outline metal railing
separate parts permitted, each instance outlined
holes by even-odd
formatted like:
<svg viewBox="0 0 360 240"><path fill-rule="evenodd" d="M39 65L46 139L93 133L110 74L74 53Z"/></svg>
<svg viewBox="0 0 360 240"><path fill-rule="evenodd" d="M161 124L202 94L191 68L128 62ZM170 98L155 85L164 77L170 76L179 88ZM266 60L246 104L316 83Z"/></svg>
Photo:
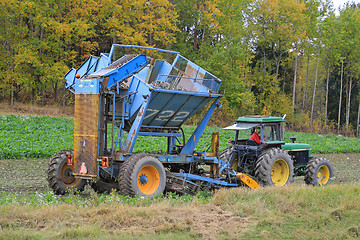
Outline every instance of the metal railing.
<svg viewBox="0 0 360 240"><path fill-rule="evenodd" d="M155 87L164 89L168 89L184 91L199 92L217 93L219 90L220 85L221 81L218 81L220 80L214 78L210 79L192 78L184 76L166 75L159 75L154 83Z"/></svg>

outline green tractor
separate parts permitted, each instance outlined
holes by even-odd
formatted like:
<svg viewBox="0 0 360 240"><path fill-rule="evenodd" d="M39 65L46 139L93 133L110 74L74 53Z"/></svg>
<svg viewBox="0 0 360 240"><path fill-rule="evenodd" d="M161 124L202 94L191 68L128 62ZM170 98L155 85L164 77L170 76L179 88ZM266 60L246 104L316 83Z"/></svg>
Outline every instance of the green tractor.
<svg viewBox="0 0 360 240"><path fill-rule="evenodd" d="M232 145L228 147L220 154L220 159L229 163L235 171L248 174L254 177L261 186L281 186L289 184L293 182L295 176L304 176L304 180L306 184L315 185L324 185L328 183L333 176L333 169L331 164L326 158L311 157L311 145L302 143L295 143L296 137L290 137L292 143L285 143L283 135L286 121L282 117L262 116L245 116L238 118L234 124L223 129L226 130L235 130L235 139L228 142Z"/></svg>

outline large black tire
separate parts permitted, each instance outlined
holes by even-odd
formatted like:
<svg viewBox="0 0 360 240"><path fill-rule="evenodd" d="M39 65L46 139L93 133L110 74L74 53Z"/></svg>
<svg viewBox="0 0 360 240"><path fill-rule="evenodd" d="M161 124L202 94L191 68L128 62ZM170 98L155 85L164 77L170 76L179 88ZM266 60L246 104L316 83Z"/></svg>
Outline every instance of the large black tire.
<svg viewBox="0 0 360 240"><path fill-rule="evenodd" d="M305 171L305 175L304 180L306 184L317 186L320 185L325 185L330 181L333 176L333 168L331 164L327 159L323 158L312 158L308 163Z"/></svg>
<svg viewBox="0 0 360 240"><path fill-rule="evenodd" d="M73 155L73 150L61 150L60 152L55 154L50 160L48 167L47 174L48 182L51 189L53 189L54 193L59 195L63 195L72 192L74 193L83 191L85 186L88 182L85 180L76 178L72 175L74 166L67 164L67 155Z"/></svg>
<svg viewBox="0 0 360 240"><path fill-rule="evenodd" d="M229 146L220 153L219 156L220 160L230 163L232 168L236 171L238 171L238 164L237 155L236 153L232 155L232 154L234 150L234 146L232 145L230 146Z"/></svg>
<svg viewBox="0 0 360 240"><path fill-rule="evenodd" d="M229 146L222 151L219 155L219 158L224 161L228 161L232 152L234 148L234 146L232 145L230 146Z"/></svg>
<svg viewBox="0 0 360 240"><path fill-rule="evenodd" d="M144 196L152 198L156 195L161 194L164 192L166 184L166 175L165 170L161 162L156 158L150 155L140 153L142 154L135 154L127 159L122 165L120 169L119 178L119 190L120 194L128 196Z"/></svg>
<svg viewBox="0 0 360 240"><path fill-rule="evenodd" d="M294 170L293 162L291 158L288 153L281 149L277 148L271 148L266 150L259 156L255 169L255 176L259 182L263 186L281 186L289 184L293 182Z"/></svg>

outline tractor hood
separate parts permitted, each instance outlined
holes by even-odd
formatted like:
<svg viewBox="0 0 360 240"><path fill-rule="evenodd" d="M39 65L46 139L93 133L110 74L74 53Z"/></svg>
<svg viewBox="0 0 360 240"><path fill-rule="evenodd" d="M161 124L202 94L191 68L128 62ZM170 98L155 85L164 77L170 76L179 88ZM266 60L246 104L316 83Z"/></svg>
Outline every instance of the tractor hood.
<svg viewBox="0 0 360 240"><path fill-rule="evenodd" d="M311 146L309 144L301 143L287 143L283 145L282 144L282 149L286 151L303 151L307 150L311 151Z"/></svg>

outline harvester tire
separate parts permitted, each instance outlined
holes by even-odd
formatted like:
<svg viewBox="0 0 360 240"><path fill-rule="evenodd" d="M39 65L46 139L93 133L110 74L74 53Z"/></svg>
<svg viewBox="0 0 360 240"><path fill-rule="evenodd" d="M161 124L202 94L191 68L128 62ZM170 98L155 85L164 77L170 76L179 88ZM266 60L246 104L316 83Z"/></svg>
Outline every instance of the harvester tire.
<svg viewBox="0 0 360 240"><path fill-rule="evenodd" d="M306 184L317 186L320 185L325 185L330 181L333 176L333 169L331 163L325 158L319 158L315 157L308 162L305 172L305 175L304 180Z"/></svg>
<svg viewBox="0 0 360 240"><path fill-rule="evenodd" d="M165 170L162 164L156 157L146 154L139 153L141 154L135 154L127 159L122 165L120 169L119 178L119 193L123 195L130 196L144 196L152 198L156 195L161 194L164 192L166 184L166 175Z"/></svg>
<svg viewBox="0 0 360 240"><path fill-rule="evenodd" d="M289 184L293 182L294 170L293 162L291 158L288 153L281 149L277 148L271 148L266 150L260 155L256 164L255 171L255 176L259 182L263 186L281 186Z"/></svg>
<svg viewBox="0 0 360 240"><path fill-rule="evenodd" d="M62 195L67 194L71 192L75 193L83 191L87 181L82 179L77 179L72 175L74 166L67 164L67 155L73 155L73 150L62 150L58 153L55 153L53 157L51 158L48 166L47 175L49 186L53 190L55 194Z"/></svg>

